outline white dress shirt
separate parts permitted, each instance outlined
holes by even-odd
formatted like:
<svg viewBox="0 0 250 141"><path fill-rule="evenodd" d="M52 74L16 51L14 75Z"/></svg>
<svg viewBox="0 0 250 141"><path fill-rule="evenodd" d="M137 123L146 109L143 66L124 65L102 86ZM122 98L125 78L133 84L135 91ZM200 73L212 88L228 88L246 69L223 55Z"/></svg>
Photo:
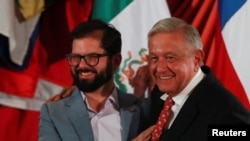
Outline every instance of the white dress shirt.
<svg viewBox="0 0 250 141"><path fill-rule="evenodd" d="M114 89L111 95L107 100L105 103L104 108L99 112L98 113L93 110L89 105L88 101L85 96L86 95L82 94L83 99L88 109L89 117L91 123L92 129L94 135L95 141L121 141L121 131L122 129L120 119L119 109L119 105L117 95L117 91L114 87Z"/></svg>
<svg viewBox="0 0 250 141"><path fill-rule="evenodd" d="M169 124L168 128L171 127L171 126L173 122L177 116L180 110L189 96L194 87L205 77L205 74L201 71L200 67L198 71L196 74L189 83L180 93L173 97L173 100L175 104L172 106L173 116ZM161 96L161 99L165 101L168 96L166 93Z"/></svg>

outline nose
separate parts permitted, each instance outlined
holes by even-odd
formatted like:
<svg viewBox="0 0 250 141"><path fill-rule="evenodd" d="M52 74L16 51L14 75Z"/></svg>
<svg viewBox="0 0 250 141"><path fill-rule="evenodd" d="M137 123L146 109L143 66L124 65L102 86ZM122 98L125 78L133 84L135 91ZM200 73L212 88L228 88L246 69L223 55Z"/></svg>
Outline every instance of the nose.
<svg viewBox="0 0 250 141"><path fill-rule="evenodd" d="M163 59L159 59L156 65L156 71L158 72L162 72L166 71L166 70L168 67L168 62Z"/></svg>
<svg viewBox="0 0 250 141"><path fill-rule="evenodd" d="M84 67L88 66L85 61L84 58L81 58L79 63L78 67Z"/></svg>

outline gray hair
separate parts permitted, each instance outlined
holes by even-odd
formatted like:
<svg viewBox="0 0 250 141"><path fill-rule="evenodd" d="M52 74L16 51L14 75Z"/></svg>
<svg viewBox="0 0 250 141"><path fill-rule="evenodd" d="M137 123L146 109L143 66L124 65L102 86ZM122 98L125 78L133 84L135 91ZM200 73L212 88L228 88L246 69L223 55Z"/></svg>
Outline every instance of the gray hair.
<svg viewBox="0 0 250 141"><path fill-rule="evenodd" d="M179 31L186 41L191 44L195 46L197 50L198 49L202 49L202 43L200 35L197 29L195 28L191 25L180 19L173 17L169 18L162 19L155 24L153 26L149 32L148 35L148 40L154 35L158 33L165 33Z"/></svg>

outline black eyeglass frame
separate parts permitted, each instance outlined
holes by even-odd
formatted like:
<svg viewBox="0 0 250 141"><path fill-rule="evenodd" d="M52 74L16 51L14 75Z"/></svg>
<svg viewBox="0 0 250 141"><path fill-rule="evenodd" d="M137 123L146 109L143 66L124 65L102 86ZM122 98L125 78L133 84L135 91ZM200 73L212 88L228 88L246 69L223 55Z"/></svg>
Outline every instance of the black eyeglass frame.
<svg viewBox="0 0 250 141"><path fill-rule="evenodd" d="M74 67L79 65L82 59L83 57L83 59L87 65L91 66L95 66L99 63L100 57L109 56L111 55L108 53L100 54L96 53L92 53L92 54L81 55L77 54L66 54L66 57L68 61L68 63L70 66L74 66ZM86 59L87 57L92 57L93 60L94 59L96 59L95 63L93 63L91 64L89 60L90 59L91 59L91 58L88 59ZM75 62L78 62L74 64L73 65L72 58L79 59L76 61L75 59Z"/></svg>

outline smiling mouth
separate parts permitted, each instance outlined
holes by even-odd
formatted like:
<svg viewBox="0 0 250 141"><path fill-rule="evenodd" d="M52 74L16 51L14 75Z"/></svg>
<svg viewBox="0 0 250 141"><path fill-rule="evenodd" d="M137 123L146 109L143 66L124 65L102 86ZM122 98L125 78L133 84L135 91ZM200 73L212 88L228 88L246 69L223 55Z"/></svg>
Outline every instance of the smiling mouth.
<svg viewBox="0 0 250 141"><path fill-rule="evenodd" d="M78 74L85 76L86 76L94 73L90 72L82 72Z"/></svg>
<svg viewBox="0 0 250 141"><path fill-rule="evenodd" d="M173 76L160 76L159 78L162 80L167 80L173 78Z"/></svg>
<svg viewBox="0 0 250 141"><path fill-rule="evenodd" d="M92 79L92 78L94 74L94 73L89 71L87 72L79 72L78 74L79 78L84 79Z"/></svg>

